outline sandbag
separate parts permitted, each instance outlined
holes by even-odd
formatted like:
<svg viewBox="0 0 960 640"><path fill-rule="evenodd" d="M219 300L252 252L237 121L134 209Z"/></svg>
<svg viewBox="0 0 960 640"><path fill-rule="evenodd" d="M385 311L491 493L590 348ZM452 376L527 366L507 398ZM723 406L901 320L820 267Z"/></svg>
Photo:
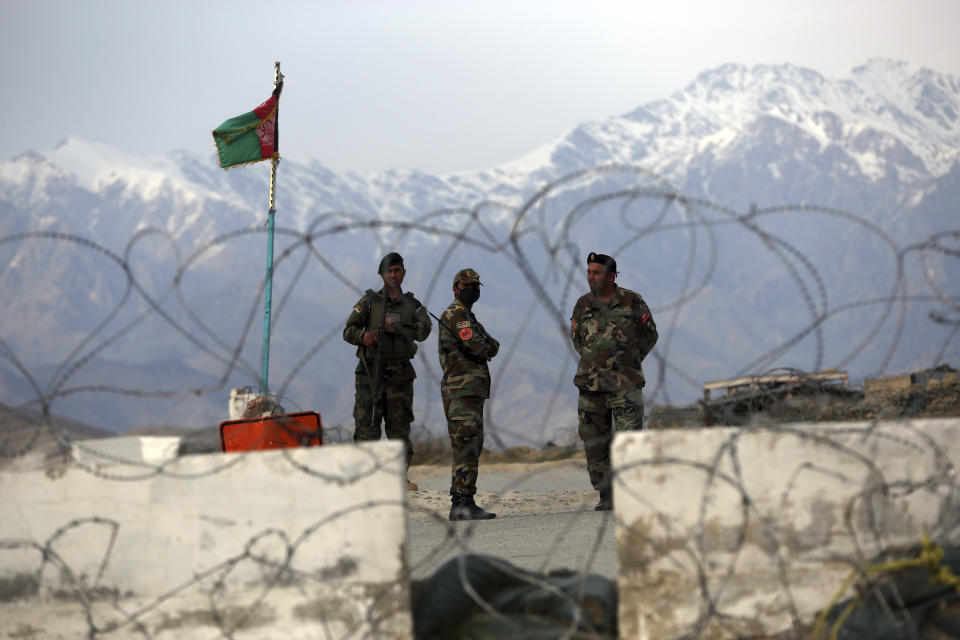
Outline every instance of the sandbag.
<svg viewBox="0 0 960 640"><path fill-rule="evenodd" d="M463 555L447 562L427 580L412 585L412 597L415 637L422 640L449 639L490 639L531 637L542 638L617 638L617 595L615 583L603 576L566 570L557 570L542 574L526 571L504 560L484 555ZM483 601L495 614L481 606L479 600Z"/></svg>
<svg viewBox="0 0 960 640"><path fill-rule="evenodd" d="M960 573L960 545L935 546L925 539L923 544L908 548L885 551L872 559L856 587L858 595L830 607L814 634L815 640L831 638L835 636L837 640L901 640L915 638L960 639L960 583L957 578Z"/></svg>

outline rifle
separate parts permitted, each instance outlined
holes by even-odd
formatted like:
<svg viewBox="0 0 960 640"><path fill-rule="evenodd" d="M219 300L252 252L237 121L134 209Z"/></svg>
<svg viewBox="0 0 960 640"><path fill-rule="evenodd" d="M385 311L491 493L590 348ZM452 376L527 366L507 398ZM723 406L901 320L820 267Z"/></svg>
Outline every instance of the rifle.
<svg viewBox="0 0 960 640"><path fill-rule="evenodd" d="M440 318L424 307L428 314L436 320L439 326L446 328L459 342L459 335L445 322Z"/></svg>
<svg viewBox="0 0 960 640"><path fill-rule="evenodd" d="M387 291L388 287L384 285L382 297L382 313L377 336L377 346L374 363L374 371L372 385L373 389L371 405L370 424L371 429L380 427L375 420L376 405L382 388L383 378L383 342L386 320L387 298Z"/></svg>

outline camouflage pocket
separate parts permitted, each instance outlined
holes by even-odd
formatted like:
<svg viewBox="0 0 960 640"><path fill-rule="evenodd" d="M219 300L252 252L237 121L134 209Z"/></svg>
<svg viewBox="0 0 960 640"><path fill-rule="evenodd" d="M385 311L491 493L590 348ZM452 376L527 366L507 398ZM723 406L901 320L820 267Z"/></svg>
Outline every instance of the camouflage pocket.
<svg viewBox="0 0 960 640"><path fill-rule="evenodd" d="M614 427L616 431L622 431L643 430L643 415L644 409L642 393L642 386L614 393L609 405L614 419Z"/></svg>
<svg viewBox="0 0 960 640"><path fill-rule="evenodd" d="M598 336L600 327L599 320L595 318L590 318L581 324L580 327L582 327L581 332L583 343L587 344L595 340Z"/></svg>

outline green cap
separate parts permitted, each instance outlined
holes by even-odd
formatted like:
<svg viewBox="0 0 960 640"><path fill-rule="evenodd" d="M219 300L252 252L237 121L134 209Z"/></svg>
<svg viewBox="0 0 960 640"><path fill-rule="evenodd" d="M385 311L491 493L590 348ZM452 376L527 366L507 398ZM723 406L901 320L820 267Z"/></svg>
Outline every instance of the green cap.
<svg viewBox="0 0 960 640"><path fill-rule="evenodd" d="M476 284L481 285L477 271L471 268L468 268L458 271L453 280L453 286L456 286L460 281L465 285L469 285Z"/></svg>

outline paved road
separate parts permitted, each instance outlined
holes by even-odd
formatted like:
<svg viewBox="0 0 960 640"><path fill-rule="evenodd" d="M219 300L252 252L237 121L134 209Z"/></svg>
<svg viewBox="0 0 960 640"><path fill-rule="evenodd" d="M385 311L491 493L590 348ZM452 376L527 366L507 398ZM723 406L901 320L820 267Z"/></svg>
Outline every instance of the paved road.
<svg viewBox="0 0 960 640"><path fill-rule="evenodd" d="M463 553L482 553L497 556L526 569L543 572L560 568L596 573L616 580L618 563L612 512L593 512L593 495L583 467L571 464L568 468L552 468L533 473L480 471L480 488L487 496L506 491L542 497L545 491L586 491L587 505L552 513L513 514L479 522L448 522L445 518L449 503L445 496L435 519L411 519L408 524L407 559L415 579L422 579L430 575L445 562ZM410 475L423 490L445 494L450 482L449 475L417 476L415 466ZM488 500L477 500L481 506L488 506Z"/></svg>

